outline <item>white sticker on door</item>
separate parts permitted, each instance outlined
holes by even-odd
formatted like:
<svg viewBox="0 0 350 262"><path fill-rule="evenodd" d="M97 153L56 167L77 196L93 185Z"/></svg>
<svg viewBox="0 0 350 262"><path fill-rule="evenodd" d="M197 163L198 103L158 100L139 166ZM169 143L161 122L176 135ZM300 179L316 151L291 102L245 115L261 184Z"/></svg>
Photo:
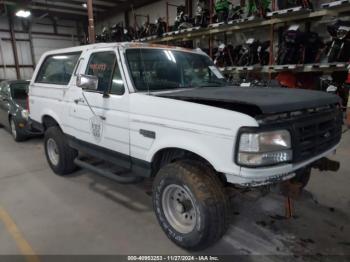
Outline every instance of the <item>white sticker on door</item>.
<svg viewBox="0 0 350 262"><path fill-rule="evenodd" d="M90 126L91 132L96 141L99 142L101 141L103 132L103 123L102 119L98 116L95 116L90 119Z"/></svg>

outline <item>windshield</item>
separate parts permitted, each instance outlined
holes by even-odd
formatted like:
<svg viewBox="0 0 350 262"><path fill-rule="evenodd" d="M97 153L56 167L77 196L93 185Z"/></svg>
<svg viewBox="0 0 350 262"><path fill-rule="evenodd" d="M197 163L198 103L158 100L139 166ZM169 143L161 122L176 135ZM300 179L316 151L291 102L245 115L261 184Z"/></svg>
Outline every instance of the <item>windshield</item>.
<svg viewBox="0 0 350 262"><path fill-rule="evenodd" d="M24 82L20 83L15 83L11 84L11 97L15 100L26 100L28 95L27 93L28 91L29 81L28 83Z"/></svg>
<svg viewBox="0 0 350 262"><path fill-rule="evenodd" d="M135 87L137 91L157 91L170 90L184 88L207 87L219 87L227 85L225 79L220 72L214 65L210 58L204 55L196 54L187 52L159 49L130 49L126 51L126 55Z"/></svg>

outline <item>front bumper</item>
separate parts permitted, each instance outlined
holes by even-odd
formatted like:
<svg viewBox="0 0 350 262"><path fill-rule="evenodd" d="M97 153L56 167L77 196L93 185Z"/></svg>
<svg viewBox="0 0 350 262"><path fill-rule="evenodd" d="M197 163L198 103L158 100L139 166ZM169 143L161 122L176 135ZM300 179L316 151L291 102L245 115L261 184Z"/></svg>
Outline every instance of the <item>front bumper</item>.
<svg viewBox="0 0 350 262"><path fill-rule="evenodd" d="M308 166L320 159L329 155L333 153L339 145L337 145L323 153L315 157L303 162L295 164L286 164L273 167L259 168L249 168L241 167L239 175L225 174L228 183L239 185L243 187L255 187L279 183L290 179L294 177L296 171L300 169Z"/></svg>

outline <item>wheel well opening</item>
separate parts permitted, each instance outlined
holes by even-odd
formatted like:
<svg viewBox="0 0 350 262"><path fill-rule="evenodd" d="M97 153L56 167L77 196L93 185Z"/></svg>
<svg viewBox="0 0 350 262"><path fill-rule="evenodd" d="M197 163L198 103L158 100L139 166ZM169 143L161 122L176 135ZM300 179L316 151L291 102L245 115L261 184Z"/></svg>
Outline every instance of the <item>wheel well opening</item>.
<svg viewBox="0 0 350 262"><path fill-rule="evenodd" d="M44 129L45 132L48 128L55 126L59 126L59 125L55 119L49 116L44 116L42 121Z"/></svg>
<svg viewBox="0 0 350 262"><path fill-rule="evenodd" d="M215 170L214 168L207 160L200 156L190 151L184 150L185 149L173 148L167 148L161 150L157 152L153 158L152 165L152 176L155 176L161 168L167 164L186 159L187 160L192 160L200 162L211 168Z"/></svg>

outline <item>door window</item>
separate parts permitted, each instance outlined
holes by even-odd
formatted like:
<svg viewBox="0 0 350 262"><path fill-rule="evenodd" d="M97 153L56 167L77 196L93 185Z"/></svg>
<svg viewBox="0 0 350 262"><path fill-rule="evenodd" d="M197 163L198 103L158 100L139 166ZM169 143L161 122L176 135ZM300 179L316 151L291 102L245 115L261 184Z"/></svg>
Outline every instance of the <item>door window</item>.
<svg viewBox="0 0 350 262"><path fill-rule="evenodd" d="M122 78L120 70L118 64L116 63L115 67L112 81L111 86L110 93L116 95L123 95L125 92L124 82Z"/></svg>
<svg viewBox="0 0 350 262"><path fill-rule="evenodd" d="M101 52L92 54L89 61L87 68L86 74L89 75L96 76L98 79L98 87L97 91L102 93L108 91L109 91L110 84L114 78L113 70L116 63L116 55L113 51L110 51L106 52Z"/></svg>
<svg viewBox="0 0 350 262"><path fill-rule="evenodd" d="M40 69L36 81L38 83L43 83L61 85L68 85L72 76L75 67L81 54L81 52L77 53L61 54L56 55L48 56L45 60Z"/></svg>

